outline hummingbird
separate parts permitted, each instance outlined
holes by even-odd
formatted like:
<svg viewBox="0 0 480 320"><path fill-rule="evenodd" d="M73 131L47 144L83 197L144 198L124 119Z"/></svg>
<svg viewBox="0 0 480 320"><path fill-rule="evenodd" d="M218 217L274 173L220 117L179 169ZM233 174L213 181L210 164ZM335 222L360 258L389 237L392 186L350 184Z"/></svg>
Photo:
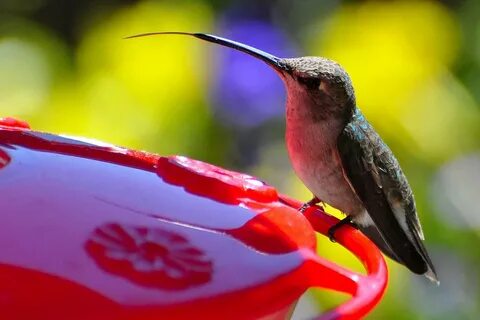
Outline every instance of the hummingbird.
<svg viewBox="0 0 480 320"><path fill-rule="evenodd" d="M302 206L300 212L317 203L326 203L344 212L347 216L329 229L329 237L333 242L335 232L345 224L353 225L368 237L388 256L410 269L413 273L423 275L435 283L439 283L433 264L423 243L424 235L417 213L413 192L393 153L358 108L351 79L347 73L338 63L323 57L280 58L245 44L206 33L168 32L153 32L134 35L127 38L169 34L186 35L240 51L261 60L271 67L283 81L287 92L286 105L286 146L292 166L296 174L313 195L313 199Z"/></svg>

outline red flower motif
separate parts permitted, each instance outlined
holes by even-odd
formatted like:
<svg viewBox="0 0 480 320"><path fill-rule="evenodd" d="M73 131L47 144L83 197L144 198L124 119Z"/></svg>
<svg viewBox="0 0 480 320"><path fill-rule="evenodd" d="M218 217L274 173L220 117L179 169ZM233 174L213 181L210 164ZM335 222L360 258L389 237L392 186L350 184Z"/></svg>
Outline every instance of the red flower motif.
<svg viewBox="0 0 480 320"><path fill-rule="evenodd" d="M108 272L121 276L141 285L166 289L181 289L210 281L212 270L212 263L201 250L195 247L184 237L176 233L156 228L138 227L127 226L118 224L107 224L95 229L91 237L86 244L86 249L100 267Z"/></svg>

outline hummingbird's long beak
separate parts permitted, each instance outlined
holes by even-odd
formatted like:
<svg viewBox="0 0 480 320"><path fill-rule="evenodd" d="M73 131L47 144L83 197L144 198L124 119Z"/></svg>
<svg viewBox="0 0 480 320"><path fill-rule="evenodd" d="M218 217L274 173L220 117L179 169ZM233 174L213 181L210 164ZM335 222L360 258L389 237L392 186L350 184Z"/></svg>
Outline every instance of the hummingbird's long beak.
<svg viewBox="0 0 480 320"><path fill-rule="evenodd" d="M213 35L202 33L173 32L153 32L151 33L144 33L126 37L125 39L127 39L147 36L173 34L176 35L186 35L191 36L210 42L235 49L236 50L246 53L263 61L273 68L278 72L283 75L284 73L289 71L289 67L285 64L284 60L268 53L250 46L234 41L224 38Z"/></svg>

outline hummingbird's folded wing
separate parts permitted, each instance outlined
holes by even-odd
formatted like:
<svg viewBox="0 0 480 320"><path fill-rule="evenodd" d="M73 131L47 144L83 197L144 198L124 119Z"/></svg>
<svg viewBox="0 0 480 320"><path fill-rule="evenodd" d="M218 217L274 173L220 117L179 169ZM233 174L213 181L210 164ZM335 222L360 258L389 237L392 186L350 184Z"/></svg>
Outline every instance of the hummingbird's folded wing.
<svg viewBox="0 0 480 320"><path fill-rule="evenodd" d="M412 271L418 274L424 274L436 281L436 277L433 265L422 242L423 235L417 215L413 195L406 179L395 157L379 136L358 110L351 121L345 128L338 138L337 146L346 176L354 190L363 203L383 239L387 245L387 254L391 254ZM385 248L385 244L379 244L381 248ZM371 239L377 243L380 239Z"/></svg>

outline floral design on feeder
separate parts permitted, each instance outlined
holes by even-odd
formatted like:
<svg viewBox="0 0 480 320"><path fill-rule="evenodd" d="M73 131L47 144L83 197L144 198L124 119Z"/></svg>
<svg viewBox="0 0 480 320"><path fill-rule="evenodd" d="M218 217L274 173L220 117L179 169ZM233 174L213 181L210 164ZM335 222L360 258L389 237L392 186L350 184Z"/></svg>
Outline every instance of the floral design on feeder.
<svg viewBox="0 0 480 320"><path fill-rule="evenodd" d="M210 281L212 270L212 262L202 251L194 246L184 237L177 233L157 228L135 227L111 223L101 226L95 229L86 245L86 249L100 267L109 272L126 278L141 285L165 289L178 290Z"/></svg>

